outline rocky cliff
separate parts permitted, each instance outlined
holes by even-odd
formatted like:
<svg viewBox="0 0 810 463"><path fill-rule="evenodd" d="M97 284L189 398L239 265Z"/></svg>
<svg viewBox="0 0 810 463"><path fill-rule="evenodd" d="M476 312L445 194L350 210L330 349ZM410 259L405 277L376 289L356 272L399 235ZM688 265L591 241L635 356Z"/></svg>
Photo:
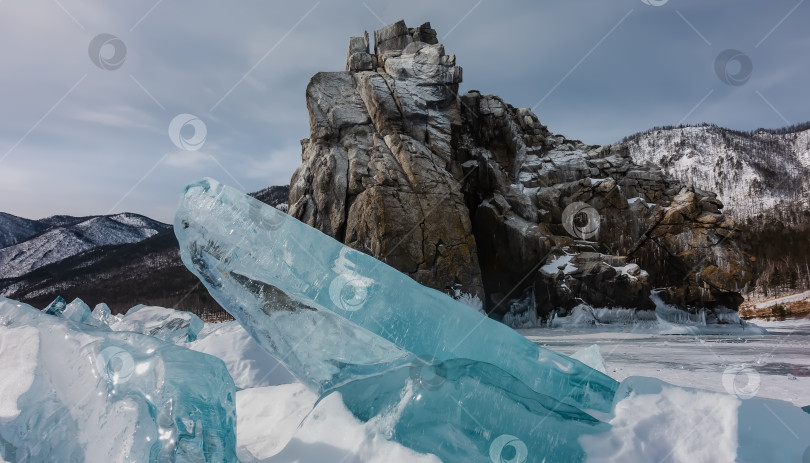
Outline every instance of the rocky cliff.
<svg viewBox="0 0 810 463"><path fill-rule="evenodd" d="M291 178L290 215L403 271L421 283L452 294L468 293L481 297L488 311L502 314L531 308L543 315L584 302L594 305L651 308L650 289L661 287L664 299L686 306L739 305L739 292L753 277L750 262L734 241L734 223L720 212L723 206L714 194L684 186L655 168L635 165L626 146L591 146L550 132L530 110L510 106L497 97L474 91L458 95L462 74L453 55L446 54L429 23L410 29L402 21L375 31L373 50L368 35L350 38L346 71L319 73L313 77L305 91L311 126L310 137L302 141L302 164Z"/></svg>

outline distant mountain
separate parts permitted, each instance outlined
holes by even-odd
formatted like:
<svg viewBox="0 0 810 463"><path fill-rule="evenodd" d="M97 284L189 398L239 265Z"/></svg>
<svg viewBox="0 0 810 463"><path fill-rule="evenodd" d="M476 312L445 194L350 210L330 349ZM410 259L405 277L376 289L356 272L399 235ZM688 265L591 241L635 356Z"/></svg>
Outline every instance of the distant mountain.
<svg viewBox="0 0 810 463"><path fill-rule="evenodd" d="M0 277L0 295L41 307L45 306L59 294L69 300L79 296L90 305L105 301L115 313L123 312L138 303L184 308L202 314L222 311L217 303L212 299L196 277L186 270L180 259L178 245L171 226L132 214L106 217L120 224L126 224L138 230L151 229L157 231L134 242L126 242L125 238L138 235L133 229L119 234L117 226L97 227L108 222L89 218L71 220L65 216L27 222L45 223L45 227L56 227L45 231L38 229L20 244L33 243L40 237L47 240L51 231L60 231L52 236L73 244L70 231L90 228L95 233L86 233L98 243L103 241L99 235L108 237L111 242L92 246L61 259L42 264L23 274L12 276ZM251 195L270 205L286 210L288 186L268 187ZM0 227L6 227L6 223L22 224L15 228L14 236L25 236L25 223L9 219L0 223ZM10 226L4 236L12 234ZM0 255L7 249L2 248Z"/></svg>
<svg viewBox="0 0 810 463"><path fill-rule="evenodd" d="M690 183L701 189L716 192L725 206L724 212L736 219L747 219L775 209L808 209L810 194L810 122L775 130L760 129L753 132L742 132L707 124L695 126L663 127L636 134L623 140L635 162L640 164L649 163L659 166L666 173L685 183Z"/></svg>
<svg viewBox="0 0 810 463"><path fill-rule="evenodd" d="M41 232L48 227L39 221L26 219L9 214L0 212L0 249L23 241Z"/></svg>
<svg viewBox="0 0 810 463"><path fill-rule="evenodd" d="M168 306L216 307L216 303L211 299L195 277L186 270L179 258L178 246L173 231L168 229L140 242L96 247L57 262L43 266L25 275L0 281L2 295L40 307L45 306L59 294L68 300L79 297L91 305L105 301L115 313L123 312L137 303Z"/></svg>
<svg viewBox="0 0 810 463"><path fill-rule="evenodd" d="M272 186L250 194L252 196L260 201L273 206L285 212L288 210L289 186L287 185L283 185L279 186Z"/></svg>
<svg viewBox="0 0 810 463"><path fill-rule="evenodd" d="M123 213L118 215L82 217L57 216L37 221L33 221L5 214L2 217L3 236L8 244L0 250L0 278L18 277L44 266L49 265L98 247L138 242L169 229L168 225L137 214Z"/></svg>
<svg viewBox="0 0 810 463"><path fill-rule="evenodd" d="M755 258L756 286L747 288L754 295L772 296L810 288L810 122L774 130L761 129L751 132L736 131L708 124L695 126L661 127L627 137L623 142L635 163L655 165L673 177L701 189L716 192L724 205L724 212L736 220L739 240L749 254Z"/></svg>

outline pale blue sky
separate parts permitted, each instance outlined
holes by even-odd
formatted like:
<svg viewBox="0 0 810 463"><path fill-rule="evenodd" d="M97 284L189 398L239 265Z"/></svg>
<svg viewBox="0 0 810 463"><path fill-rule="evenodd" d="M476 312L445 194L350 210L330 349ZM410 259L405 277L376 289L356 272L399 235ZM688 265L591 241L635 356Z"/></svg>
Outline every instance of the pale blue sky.
<svg viewBox="0 0 810 463"><path fill-rule="evenodd" d="M287 183L300 158L300 139L309 136L304 91L309 78L318 71L344 70L348 37L404 18L410 27L430 21L447 49L464 69L462 92L472 89L499 95L514 106L531 107L551 130L591 143L610 143L656 125L709 122L744 130L781 126L810 120L810 99L806 90L810 65L810 2L794 0L755 1L655 0L559 1L311 1L307 2L186 0L89 2L81 0L0 0L0 104L0 210L34 219L55 214L88 215L129 210L169 222L184 185L206 175L251 192L269 185ZM169 122L181 112L197 116L207 127L206 141L198 151L184 151L173 144L168 133ZM116 70L103 70L92 61L87 47L102 32L117 36L127 49L123 62ZM744 85L726 85L715 72L715 58L726 49L740 50L754 66ZM732 61L725 69L732 75L738 73L740 62ZM113 44L100 52L109 59Z"/></svg>

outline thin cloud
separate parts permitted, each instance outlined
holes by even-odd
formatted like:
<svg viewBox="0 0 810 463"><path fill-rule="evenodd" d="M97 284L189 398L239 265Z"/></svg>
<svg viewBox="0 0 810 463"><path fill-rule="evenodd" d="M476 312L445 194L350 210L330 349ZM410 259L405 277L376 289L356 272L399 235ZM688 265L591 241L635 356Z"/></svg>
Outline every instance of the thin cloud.
<svg viewBox="0 0 810 463"><path fill-rule="evenodd" d="M300 161L300 139L310 136L303 90L315 72L344 70L348 38L379 27L377 16L390 23L403 18L411 27L429 20L442 36L455 27L444 42L447 53L454 53L465 74L461 92L472 89L501 96L515 106L532 107L632 8L633 13L557 87L538 110L539 119L556 132L591 143L610 143L651 126L678 123L702 97L714 90L686 122L709 121L739 129L782 126L781 119L756 95L758 90L788 120L799 122L810 119L804 95L810 62L804 58L810 38L805 26L810 20L810 4L799 6L758 48L754 47L795 5L796 1L748 2L681 0L653 8L640 0L543 2L521 0L508 3L472 0L442 2L379 0L322 2L282 43L278 42L314 3L263 2L235 3L202 0L189 4L165 1L144 17L154 3L91 4L80 0L60 0L67 13L50 0L0 3L0 51L6 72L0 73L0 154L12 147L83 74L88 77L24 139L0 165L5 180L0 188L0 210L23 216L103 213L134 185L139 185L117 207L168 221L183 185L208 174L251 191L288 181ZM755 66L752 78L745 86L729 88L714 73L714 58L727 47L749 52ZM168 136L168 123L179 113L194 114L207 125L208 135L201 152L179 152ZM88 43L101 32L117 36L127 45L127 56L120 70L102 70L89 59ZM255 69L211 112L212 108L253 65ZM709 46L678 16L678 11L710 41Z"/></svg>

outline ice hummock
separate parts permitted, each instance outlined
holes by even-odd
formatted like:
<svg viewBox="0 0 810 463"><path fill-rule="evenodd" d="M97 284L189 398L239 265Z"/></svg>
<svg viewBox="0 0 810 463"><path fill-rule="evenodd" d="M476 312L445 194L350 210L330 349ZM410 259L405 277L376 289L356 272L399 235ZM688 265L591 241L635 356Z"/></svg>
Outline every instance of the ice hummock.
<svg viewBox="0 0 810 463"><path fill-rule="evenodd" d="M557 460L583 454L577 439L582 435L605 431L604 425L584 411L609 412L619 383L575 360L536 345L508 327L439 292L424 287L389 266L352 249L258 201L208 178L188 187L174 222L184 264L201 279L213 297L248 330L261 346L281 360L296 377L323 396L339 391L352 413L365 420L390 421L388 436L417 450L453 459L463 456L471 461L490 461L490 455L508 447Z"/></svg>
<svg viewBox="0 0 810 463"><path fill-rule="evenodd" d="M630 330L635 333L647 333L681 335L735 334L740 335L768 335L767 330L756 324L740 319L738 312L724 307L717 307L709 311L702 309L691 312L665 302L660 298L659 291L653 290L649 296L656 306L654 311L609 307L595 307L585 304L580 304L572 308L566 316L552 316L544 323L544 327L572 331L590 331L594 329L604 331L625 331ZM504 322L509 322L516 329L531 330L540 326L529 324L514 323L512 318L504 317Z"/></svg>
<svg viewBox="0 0 810 463"><path fill-rule="evenodd" d="M87 323L91 317L91 311L88 305L84 301L79 298L77 298L67 305L61 315L64 318L80 323Z"/></svg>
<svg viewBox="0 0 810 463"><path fill-rule="evenodd" d="M43 309L44 313L55 316L61 316L66 308L67 304L66 300L60 296L57 296L50 304Z"/></svg>
<svg viewBox="0 0 810 463"><path fill-rule="evenodd" d="M111 313L109 306L105 303L98 303L91 312L91 316L87 323L93 326L100 328L109 328L109 325L112 318Z"/></svg>
<svg viewBox="0 0 810 463"><path fill-rule="evenodd" d="M105 331L60 317L52 317L30 306L0 297L0 392L0 459L7 461L51 461L55 462L94 461L139 462L235 462L235 386L221 360L137 333Z"/></svg>
<svg viewBox="0 0 810 463"><path fill-rule="evenodd" d="M125 316L111 324L111 328L117 331L132 331L152 336L162 340L178 344L195 341L204 324L198 316L192 313L173 309L154 306L136 305L128 310Z"/></svg>

